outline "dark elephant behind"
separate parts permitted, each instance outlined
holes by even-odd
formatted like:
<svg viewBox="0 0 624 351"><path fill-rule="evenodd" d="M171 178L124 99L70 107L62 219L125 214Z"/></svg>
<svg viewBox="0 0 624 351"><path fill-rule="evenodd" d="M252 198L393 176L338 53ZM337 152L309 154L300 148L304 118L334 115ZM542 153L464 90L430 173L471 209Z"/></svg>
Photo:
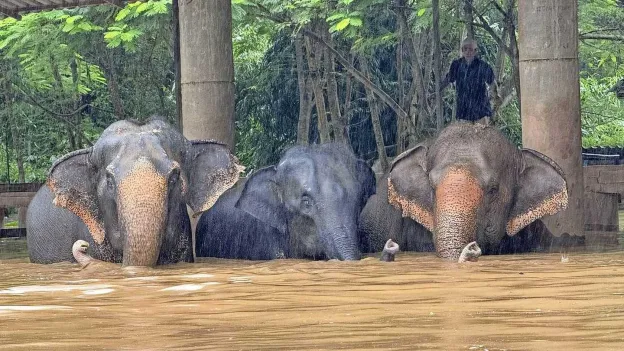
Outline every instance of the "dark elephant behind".
<svg viewBox="0 0 624 351"><path fill-rule="evenodd" d="M478 124L458 122L445 127L437 137L420 144L396 157L389 172L378 183L378 194L371 198L361 214L360 229L368 237L372 251L380 251L388 238L395 240L403 250L436 251L440 257L456 260L463 247L475 240L485 254L531 250L530 245L544 245L545 241L523 232L517 239L510 239L530 224L544 216L554 214L568 206L567 185L561 170L555 162L539 152L528 149L519 149L508 141L498 129Z"/></svg>
<svg viewBox="0 0 624 351"><path fill-rule="evenodd" d="M196 256L247 259L301 258L355 260L360 258L360 241L357 235L358 216L366 201L375 192L375 178L369 166L363 160L358 160L346 146L341 144L326 144L311 146L296 146L287 151L276 166L272 166L256 171L244 182L226 192L213 207L202 215L197 227Z"/></svg>
<svg viewBox="0 0 624 351"><path fill-rule="evenodd" d="M72 244L79 239L89 242L92 257L105 261L120 262L124 265L147 266L193 260L191 229L187 209L187 204L197 213L210 207L222 193L236 182L242 169L224 144L208 141L188 141L177 130L158 118L153 118L147 122L119 121L109 126L91 148L73 152L61 158L51 167L46 184L38 192L30 204L26 223L28 249L31 263L52 263L62 261L73 261Z"/></svg>

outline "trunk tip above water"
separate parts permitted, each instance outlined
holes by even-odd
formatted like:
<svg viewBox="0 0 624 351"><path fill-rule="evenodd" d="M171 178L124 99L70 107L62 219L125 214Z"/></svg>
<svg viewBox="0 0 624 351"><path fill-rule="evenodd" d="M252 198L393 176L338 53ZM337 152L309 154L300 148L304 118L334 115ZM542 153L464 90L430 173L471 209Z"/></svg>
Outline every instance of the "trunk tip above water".
<svg viewBox="0 0 624 351"><path fill-rule="evenodd" d="M391 240L393 239L388 239L388 240L385 245L383 250L382 255L380 258L381 261L389 262L394 261L396 253L399 251L399 245Z"/></svg>

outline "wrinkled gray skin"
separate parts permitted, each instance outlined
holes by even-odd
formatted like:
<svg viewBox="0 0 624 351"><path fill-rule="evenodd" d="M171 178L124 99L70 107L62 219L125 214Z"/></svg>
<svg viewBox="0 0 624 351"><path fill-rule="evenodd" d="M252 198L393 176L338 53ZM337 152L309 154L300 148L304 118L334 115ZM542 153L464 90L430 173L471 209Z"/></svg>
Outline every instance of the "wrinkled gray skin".
<svg viewBox="0 0 624 351"><path fill-rule="evenodd" d="M496 128L464 122L458 122L448 126L435 138L419 145L396 157L389 172L379 180L377 194L370 199L361 214L360 229L368 240L368 250L372 252L380 251L386 238L390 238L397 242L404 251L436 251L439 256L454 261L458 259L462 249L470 242L475 241L485 254L501 253L499 248L507 235L513 236L530 223L545 215L555 213L567 206L567 186L560 169L552 160L533 150L519 149L510 143ZM394 191L389 191L389 183Z"/></svg>
<svg viewBox="0 0 624 351"><path fill-rule="evenodd" d="M144 124L131 121L118 121L107 128L92 148L73 152L58 160L51 168L46 184L38 192L30 204L27 219L27 240L30 259L32 263L51 263L63 261L73 261L72 246L77 240L84 240L89 244L93 258L104 261L121 263L125 266L149 266L193 260L190 223L187 211L187 204L197 213L212 205L219 195L237 181L241 169L225 145L207 141L188 141L176 130L165 122L155 118Z"/></svg>
<svg viewBox="0 0 624 351"><path fill-rule="evenodd" d="M225 193L210 210L202 215L197 228L196 255L200 256L248 259L302 258L352 260L360 259L359 240L357 236L357 222L359 214L369 196L374 193L375 179L370 167L357 158L342 143L310 146L297 146L288 150L276 165L256 171L243 183Z"/></svg>

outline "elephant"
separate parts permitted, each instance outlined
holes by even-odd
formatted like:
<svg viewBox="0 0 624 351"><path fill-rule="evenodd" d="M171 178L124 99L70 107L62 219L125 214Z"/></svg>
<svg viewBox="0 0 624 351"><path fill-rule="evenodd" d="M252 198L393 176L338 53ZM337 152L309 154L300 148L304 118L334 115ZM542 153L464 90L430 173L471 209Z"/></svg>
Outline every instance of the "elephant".
<svg viewBox="0 0 624 351"><path fill-rule="evenodd" d="M466 122L454 122L439 132L437 136L423 142L397 156L392 163L390 169L379 181L376 194L369 200L360 217L360 230L368 243L371 252L380 251L385 240L390 238L396 241L404 251L435 251L439 257L456 261L466 244L476 241L484 254L501 253L499 247L504 246L506 239L515 235L528 225L544 216L554 214L566 208L568 201L567 184L561 169L553 160L534 150L515 147L496 127Z"/></svg>
<svg viewBox="0 0 624 351"><path fill-rule="evenodd" d="M369 196L374 193L376 181L373 172L365 162L357 158L345 144L330 144L295 146L288 149L276 165L263 168L254 172L243 182L224 193L211 209L203 213L198 223L196 234L196 256L257 260L267 260L283 258L358 260L361 256L360 241L357 235L357 223L359 214Z"/></svg>
<svg viewBox="0 0 624 351"><path fill-rule="evenodd" d="M236 183L243 168L224 143L202 140L190 141L160 117L156 116L143 122L128 120L117 121L105 129L92 147L72 152L58 159L50 168L46 182L38 191L30 203L26 222L28 251L31 262L43 264L75 260L72 255L72 245L78 240L84 240L91 246L93 258L104 261L120 263L124 266L148 266L193 261L192 236L187 204L195 214L210 208L221 194Z"/></svg>

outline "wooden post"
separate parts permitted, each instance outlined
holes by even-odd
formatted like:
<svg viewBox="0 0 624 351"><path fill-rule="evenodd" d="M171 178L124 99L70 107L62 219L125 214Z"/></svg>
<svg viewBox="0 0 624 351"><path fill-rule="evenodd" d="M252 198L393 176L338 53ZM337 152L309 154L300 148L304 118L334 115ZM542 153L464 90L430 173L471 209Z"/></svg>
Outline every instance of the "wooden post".
<svg viewBox="0 0 624 351"><path fill-rule="evenodd" d="M544 222L553 234L560 235L566 232L572 235L584 235L583 176L581 152L580 99L578 61L577 2L569 0L518 0L519 30L520 85L522 96L521 110L524 147L531 148L543 153L550 157L562 167L568 183L569 199L568 208L557 215L545 218Z"/></svg>

